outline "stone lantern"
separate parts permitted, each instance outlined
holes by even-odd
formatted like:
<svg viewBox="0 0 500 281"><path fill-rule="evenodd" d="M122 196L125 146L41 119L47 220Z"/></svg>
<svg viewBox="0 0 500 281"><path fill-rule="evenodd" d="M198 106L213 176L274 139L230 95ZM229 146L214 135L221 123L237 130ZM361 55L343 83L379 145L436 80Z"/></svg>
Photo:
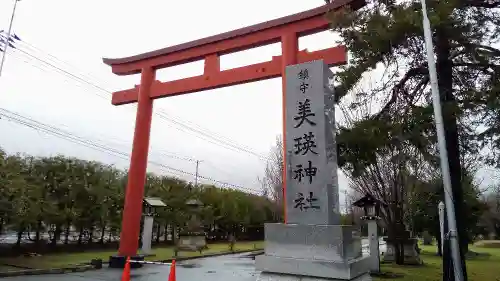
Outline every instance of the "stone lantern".
<svg viewBox="0 0 500 281"><path fill-rule="evenodd" d="M183 251L200 251L206 247L206 236L201 222L198 214L203 206L203 204L200 200L196 199L190 199L185 203L187 206L191 215L190 219L187 224L186 230L180 233L178 242L177 249Z"/></svg>
<svg viewBox="0 0 500 281"><path fill-rule="evenodd" d="M151 246L152 236L154 217L157 216L157 212L158 208L163 208L167 206L160 198L150 197L145 197L143 200L143 212L144 220L142 238L142 254L147 255L151 255Z"/></svg>
<svg viewBox="0 0 500 281"><path fill-rule="evenodd" d="M387 206L387 204L375 198L370 194L366 194L366 195L359 199L353 203L354 206L363 208L364 210L364 216L361 217L361 219L366 220L380 220L380 211L382 206Z"/></svg>
<svg viewBox="0 0 500 281"><path fill-rule="evenodd" d="M371 194L366 194L365 196L353 203L353 205L363 208L365 214L361 219L367 221L370 244L370 255L373 256L371 271L378 272L380 269L379 240L377 229L377 220L380 220L380 211L382 206L386 208L387 204L375 198ZM383 256L382 262L394 262L395 258L396 248L395 244L397 243L402 246L402 248L404 255L404 264L413 265L420 265L423 263L417 250L418 248L418 240L415 238L411 238L410 232L407 230L402 231L398 231L394 238L384 238L386 245L386 250Z"/></svg>
<svg viewBox="0 0 500 281"><path fill-rule="evenodd" d="M379 239L377 225L377 221L380 220L380 211L382 206L387 206L387 204L375 198L370 194L366 194L365 196L359 199L353 203L354 206L359 207L364 209L364 216L361 217L361 219L367 222L368 228L369 247L369 251L371 259L370 268L371 271L376 273L380 272L380 262Z"/></svg>

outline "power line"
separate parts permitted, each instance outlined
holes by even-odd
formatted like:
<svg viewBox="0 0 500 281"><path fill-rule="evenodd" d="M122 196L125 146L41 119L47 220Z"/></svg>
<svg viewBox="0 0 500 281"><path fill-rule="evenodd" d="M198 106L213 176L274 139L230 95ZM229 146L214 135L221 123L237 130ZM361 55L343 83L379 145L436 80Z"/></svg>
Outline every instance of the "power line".
<svg viewBox="0 0 500 281"><path fill-rule="evenodd" d="M255 156L264 161L268 161L268 157L265 156L252 150L248 146L242 145L231 139L202 127L192 122L183 120L178 117L174 117L161 109L155 112L155 114L165 121L168 121L180 127L174 127L177 129L186 132L183 128L195 133L194 136L211 143L227 149L239 152L244 152ZM29 52L20 48L20 46L13 46L13 49L18 52L22 53L22 55L27 56L53 68L57 72L66 76L71 79L81 83L87 84L95 90L111 95L112 92L96 84L85 79L80 76L70 72ZM22 45L25 44L41 52L45 53L45 52L28 43L16 36L16 44ZM50 54L46 53L47 55L61 62L65 62ZM97 94L100 97L109 101L109 97L104 96ZM5 37L0 32L0 39ZM185 124L190 122L191 126L187 124ZM71 64L65 63L65 64L69 65Z"/></svg>
<svg viewBox="0 0 500 281"><path fill-rule="evenodd" d="M0 112L0 116L6 117L10 120L22 125L29 127L36 130L51 134L55 136L87 147L98 151L107 153L125 160L129 160L129 154L123 152L89 140L70 132L62 130L59 128L48 125L5 109L0 108L0 111L4 111L4 113ZM151 164L165 169L194 177L194 174L183 170L171 167L155 161L147 161ZM224 185L252 191L255 192L254 190L248 189L241 186L217 180L209 177L199 176L199 178Z"/></svg>
<svg viewBox="0 0 500 281"><path fill-rule="evenodd" d="M258 157L261 160L267 160L267 157L266 157L255 152L232 144L215 138L208 134L201 131L188 126L177 121L171 119L167 117L161 112L157 112L157 115L161 118L169 121L180 126L196 133L202 136L204 136L210 138L219 142L221 144L217 144L218 145L223 144L223 146L221 146L234 151L242 151L253 155ZM216 144L214 142L205 138L201 138L208 142Z"/></svg>
<svg viewBox="0 0 500 281"><path fill-rule="evenodd" d="M91 86L101 91L110 94L112 93L108 90L102 87L84 79L68 71L56 66L53 64L37 57L37 56L23 50L19 48L16 48L15 50L23 53L37 60L54 68L66 74L80 82L82 82Z"/></svg>
<svg viewBox="0 0 500 281"><path fill-rule="evenodd" d="M212 167L212 168L229 176L233 176L233 173L227 171L223 169L222 169L213 163L209 161L205 160L204 159L204 164L208 164L208 166ZM251 180L247 178L245 178L248 180Z"/></svg>
<svg viewBox="0 0 500 281"><path fill-rule="evenodd" d="M149 153L155 153L160 155L164 157L180 160L193 162L196 161L194 158L179 156L172 152L167 152L163 150L153 149L153 147L150 148L151 152ZM27 60L20 57L16 58L42 71L47 71L47 69L45 69L35 64L31 63L30 64L30 60ZM118 143L118 144L125 145L130 145L132 144L126 142L126 141L116 138L108 136L105 136L106 139L112 139ZM107 100L110 100L106 97L104 97L99 95L99 97L101 97Z"/></svg>
<svg viewBox="0 0 500 281"><path fill-rule="evenodd" d="M27 56L29 60L32 58L61 72L70 78L75 80L79 82L87 83L88 81L77 76L57 66L27 52L18 48L12 48L16 51L21 51L22 55ZM166 117L167 113L162 112L158 115L163 119L167 119L167 121L171 121L175 124L181 126L182 128L177 128L185 132L186 132L183 128L190 129L196 133L200 134L201 136L212 137L212 136L207 134L200 130L193 129L180 122L175 120L171 120L171 118ZM163 156L180 160L189 161L195 161L194 159L185 157L181 157L173 155L169 155L163 152L159 152ZM222 142L225 148L230 149L234 151L242 150L242 149L231 144L226 142ZM92 87L107 93L109 93L107 90L99 86L89 82ZM215 144L220 146L220 143L216 143L210 140L203 137L199 137L204 140ZM252 151L243 149L244 151L259 157L260 156ZM30 64L33 66L38 68L43 71L46 71L34 64ZM26 63L30 63L30 61L22 60ZM99 96L108 100L108 99L100 95ZM15 39L19 39L17 35ZM51 56L56 59L58 57ZM201 129L204 129L199 126ZM35 48L37 47L31 46ZM26 44L25 42L22 43Z"/></svg>
<svg viewBox="0 0 500 281"><path fill-rule="evenodd" d="M155 114L162 119L170 122L180 127L174 127L177 129L184 132L189 133L200 139L204 140L208 142L233 151L240 152L245 152L257 156L261 160L267 160L267 157L245 148L217 138L209 134L204 132L200 129L196 129L185 124L170 117L166 116L167 115L163 110L158 110ZM106 90L99 86L80 78L73 74L41 59L26 52L17 48L16 51L19 51L58 70L67 76L71 79L78 79L75 81L85 83L104 92ZM109 98L101 95L97 95L100 97L108 101ZM111 92L106 92L107 94L111 94Z"/></svg>
<svg viewBox="0 0 500 281"><path fill-rule="evenodd" d="M28 60L22 60L22 61L43 71L43 72L52 71L58 74L60 74L68 78L81 84L85 84L90 87L95 89L100 87L92 83L80 78L77 76L67 71L41 59L34 56L18 48L12 50L16 52L12 53L23 58L28 58ZM97 89L100 91L93 91L92 94L96 95L104 100L109 101L109 97L102 94L99 92L110 93ZM39 64L47 67L48 65L49 69L45 69L39 67L32 62L35 60L42 63ZM79 86L81 85L76 84Z"/></svg>
<svg viewBox="0 0 500 281"><path fill-rule="evenodd" d="M266 160L267 157L253 151L251 147L239 143L219 133L212 131L197 124L189 120L184 119L174 116L167 112L163 109L157 109L158 113L155 114L159 115L163 115L162 119L178 125L189 130L194 131L205 136L212 138L216 137L216 141L222 142L234 148L235 147L240 150L243 150L260 158ZM65 62L58 58L30 44L25 41L21 41L22 43L27 45L32 48L49 56L62 63L74 68L78 71L78 68L70 64ZM111 91L106 91L111 94ZM204 137L203 139L207 141Z"/></svg>
<svg viewBox="0 0 500 281"><path fill-rule="evenodd" d="M209 134L212 135L216 136L219 138L239 146L248 150L252 150L252 148L243 144L240 144L233 140L219 133L217 133L201 126L197 124L186 119L181 119L178 117L173 116L165 111L166 110L161 109L160 111L165 115L169 116L170 119L179 120L179 122L186 123L197 128L198 129L204 131Z"/></svg>
<svg viewBox="0 0 500 281"><path fill-rule="evenodd" d="M155 150L157 151L151 151L151 153L155 153L160 155L164 157L180 160L193 162L197 161L193 158L178 156L168 152L161 151ZM39 66L33 64L31 65L43 71L45 71L45 69L39 67ZM202 138L205 140L214 144L218 145L220 145L208 139ZM230 149L234 151L238 151L232 148L234 147L228 147L228 149ZM117 140L119 141L123 144L126 144L121 140ZM29 63L29 61L23 60L24 62ZM51 64L49 64L53 67L57 67ZM181 125L182 125L177 122L175 123ZM23 53L27 54L27 53L23 51ZM33 57L29 53L30 57ZM74 77L74 75L71 75L71 77ZM105 137L109 139L109 136ZM223 170L219 169L217 170L221 171ZM181 130L185 132L187 131ZM224 171L226 174L228 173ZM251 153L253 152L248 152Z"/></svg>
<svg viewBox="0 0 500 281"><path fill-rule="evenodd" d="M179 156L172 152L167 152L163 150L154 149L151 146L150 150L150 154L153 153L160 155L163 157L165 157L180 160L193 162L197 160L187 157ZM111 139L115 141L117 145L124 145L129 146L130 144L120 139L108 136L103 136L107 139ZM43 71L47 70L43 68L34 64L30 64L30 62L21 58L17 58L24 62L30 65ZM101 139L97 139L101 141L108 142L106 141Z"/></svg>
<svg viewBox="0 0 500 281"><path fill-rule="evenodd" d="M23 40L16 42L22 45L31 52L37 52L45 56L50 60L56 64L58 63L61 64L65 65L79 72L80 76L85 77L87 81L88 80L97 80L102 83L100 84L105 84L103 81L96 77L91 75L88 75L82 72L75 66L58 58L47 52ZM108 92L110 91L105 91Z"/></svg>
<svg viewBox="0 0 500 281"><path fill-rule="evenodd" d="M6 109L0 108L0 115L18 124L40 131L44 132L65 140L88 147L89 148L115 156L126 160L130 160L130 155L126 153L85 138L76 134L41 122L33 119L8 110ZM199 178L226 186L255 193L257 191L234 184L217 180L207 176L198 175ZM167 170L195 177L195 174L176 168L168 166L158 162L152 161L147 162L151 164Z"/></svg>

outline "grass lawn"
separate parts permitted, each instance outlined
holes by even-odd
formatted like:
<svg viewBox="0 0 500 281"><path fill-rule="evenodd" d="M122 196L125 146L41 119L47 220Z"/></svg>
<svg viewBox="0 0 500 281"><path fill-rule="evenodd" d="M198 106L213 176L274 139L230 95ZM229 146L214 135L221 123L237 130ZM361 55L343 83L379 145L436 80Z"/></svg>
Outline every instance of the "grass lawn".
<svg viewBox="0 0 500 281"><path fill-rule="evenodd" d="M104 251L90 251L78 253L63 253L53 254L37 257L0 258L0 264L9 264L21 266L28 268L35 268L39 269L46 268L55 268L90 262L91 259L100 258L104 261L108 260L110 256L116 254L117 250L108 250ZM147 257L146 260L164 260L172 258L174 253L172 247L159 247L152 249L155 256ZM262 249L264 243L259 241L255 242L237 242L234 249L235 251L244 250ZM229 251L229 243L222 243L218 244L208 244L209 249L202 252L202 255L225 252ZM200 256L200 252L179 252L180 257ZM0 271L4 269L0 266Z"/></svg>
<svg viewBox="0 0 500 281"><path fill-rule="evenodd" d="M382 264L382 270L384 271L402 274L405 276L395 279L399 281L442 281L442 258L436 255L436 246L420 246L422 250L421 255L425 265L420 267L412 266L399 266L391 264ZM488 255L481 255L475 258L466 261L469 281L500 281L500 248L495 249L470 246L469 249L475 252L487 254ZM373 278L376 280L385 280L378 278Z"/></svg>
<svg viewBox="0 0 500 281"><path fill-rule="evenodd" d="M0 272L12 271L19 270L19 268L13 267L12 266L0 265Z"/></svg>

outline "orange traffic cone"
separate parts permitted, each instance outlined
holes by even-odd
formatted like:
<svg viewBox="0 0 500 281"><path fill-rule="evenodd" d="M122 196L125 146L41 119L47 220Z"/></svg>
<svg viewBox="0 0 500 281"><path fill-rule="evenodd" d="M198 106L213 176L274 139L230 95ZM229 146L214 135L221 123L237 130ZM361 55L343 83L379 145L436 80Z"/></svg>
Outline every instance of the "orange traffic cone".
<svg viewBox="0 0 500 281"><path fill-rule="evenodd" d="M121 281L130 281L130 257L127 257L123 273L122 272L122 276Z"/></svg>
<svg viewBox="0 0 500 281"><path fill-rule="evenodd" d="M168 279L168 281L176 281L176 263L175 259L173 259L171 264L170 271Z"/></svg>

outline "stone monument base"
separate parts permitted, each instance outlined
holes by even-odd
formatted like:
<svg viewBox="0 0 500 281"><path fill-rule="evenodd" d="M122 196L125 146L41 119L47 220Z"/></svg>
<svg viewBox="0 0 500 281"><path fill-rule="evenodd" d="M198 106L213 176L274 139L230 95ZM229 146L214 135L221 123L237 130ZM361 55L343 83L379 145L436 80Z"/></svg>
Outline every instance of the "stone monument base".
<svg viewBox="0 0 500 281"><path fill-rule="evenodd" d="M265 224L265 255L257 256L255 261L256 269L264 272L258 280L368 280L372 280L369 276L371 257L362 255L361 246L361 237L353 235L353 226L329 225L273 224Z"/></svg>
<svg viewBox="0 0 500 281"><path fill-rule="evenodd" d="M185 235L180 235L179 238L177 245L177 249L180 251L199 251L207 248L206 237L204 233L203 234Z"/></svg>
<svg viewBox="0 0 500 281"><path fill-rule="evenodd" d="M422 265L423 263L422 259L417 251L418 243L418 239L414 238L408 238L403 241L404 259L404 264L411 265ZM382 262L385 263L395 262L395 249L394 242L388 239L384 239L386 242L386 250L383 256Z"/></svg>
<svg viewBox="0 0 500 281"><path fill-rule="evenodd" d="M305 276L298 275L280 274L276 273L262 272L257 279L257 281L340 281L345 279L325 278ZM372 281L371 276L367 273L350 280L353 281Z"/></svg>

